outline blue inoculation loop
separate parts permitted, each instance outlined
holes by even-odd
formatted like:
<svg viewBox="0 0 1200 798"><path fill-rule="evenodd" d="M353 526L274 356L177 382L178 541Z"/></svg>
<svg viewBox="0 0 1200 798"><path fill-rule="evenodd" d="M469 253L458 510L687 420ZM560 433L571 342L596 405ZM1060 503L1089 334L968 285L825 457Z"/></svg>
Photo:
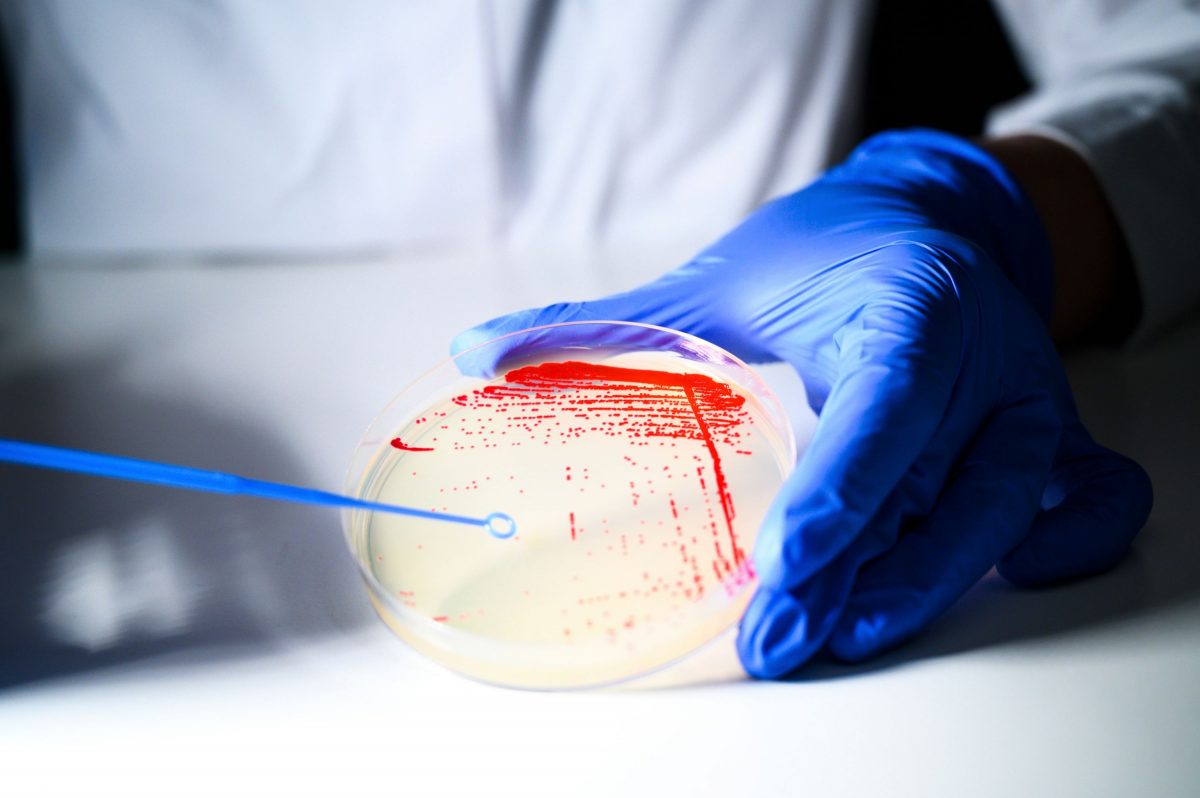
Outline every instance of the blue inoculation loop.
<svg viewBox="0 0 1200 798"><path fill-rule="evenodd" d="M482 527L495 538L506 539L515 535L516 524L509 515L497 512L481 518L363 500L309 488L242 477L237 475L177 465L4 439L0 439L0 462L5 462L204 492L251 496L290 502L392 513L437 521Z"/></svg>
<svg viewBox="0 0 1200 798"><path fill-rule="evenodd" d="M495 538L503 540L508 539L514 536L516 532L516 523L509 515L501 512L494 512L485 517L484 522L485 529Z"/></svg>

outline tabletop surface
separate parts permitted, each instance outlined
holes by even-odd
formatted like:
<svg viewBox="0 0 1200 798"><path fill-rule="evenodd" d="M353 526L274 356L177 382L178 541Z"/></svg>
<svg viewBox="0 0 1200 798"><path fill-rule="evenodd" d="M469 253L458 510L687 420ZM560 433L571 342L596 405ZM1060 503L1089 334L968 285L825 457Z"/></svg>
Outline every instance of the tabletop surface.
<svg viewBox="0 0 1200 798"><path fill-rule="evenodd" d="M1082 416L1097 439L1140 460L1155 481L1155 511L1128 559L1109 575L1052 589L1023 592L987 577L920 640L858 668L819 662L785 683L753 682L742 675L729 635L675 668L619 688L562 693L514 691L477 684L433 665L406 648L373 615L333 512L0 466L0 760L6 795L348 794L369 789L400 795L1193 795L1200 791L1200 522L1199 324L1195 319L1136 351L1083 351L1066 360ZM403 386L444 357L453 333L503 311L625 289L664 270L665 258L412 254L340 261L36 263L0 266L0 435L173 462L338 490L357 438L375 413ZM769 376L792 406L801 406L794 380L774 368Z"/></svg>

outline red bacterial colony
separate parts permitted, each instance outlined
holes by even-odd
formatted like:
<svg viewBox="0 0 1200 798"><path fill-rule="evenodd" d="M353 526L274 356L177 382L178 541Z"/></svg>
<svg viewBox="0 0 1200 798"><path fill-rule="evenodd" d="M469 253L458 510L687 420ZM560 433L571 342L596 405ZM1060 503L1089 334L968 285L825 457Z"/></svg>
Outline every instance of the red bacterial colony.
<svg viewBox="0 0 1200 798"><path fill-rule="evenodd" d="M390 445L398 450L418 452L425 451L434 451L433 447L416 447L405 444L400 437L396 437L391 440Z"/></svg>

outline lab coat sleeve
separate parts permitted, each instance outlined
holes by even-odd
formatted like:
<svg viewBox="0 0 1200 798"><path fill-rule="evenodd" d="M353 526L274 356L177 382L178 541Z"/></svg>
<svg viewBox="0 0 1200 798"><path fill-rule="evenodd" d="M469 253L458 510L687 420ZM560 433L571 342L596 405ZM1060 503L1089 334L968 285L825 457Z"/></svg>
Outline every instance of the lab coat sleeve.
<svg viewBox="0 0 1200 798"><path fill-rule="evenodd" d="M1141 293L1142 317L1133 339L1146 338L1195 307L1200 299L1200 7L1190 0L1139 2L1088 1L1046 3L1039 0L997 0L997 6L1036 89L1028 95L994 111L988 123L989 135L1032 133L1048 136L1074 148L1090 163L1112 206L1130 249Z"/></svg>

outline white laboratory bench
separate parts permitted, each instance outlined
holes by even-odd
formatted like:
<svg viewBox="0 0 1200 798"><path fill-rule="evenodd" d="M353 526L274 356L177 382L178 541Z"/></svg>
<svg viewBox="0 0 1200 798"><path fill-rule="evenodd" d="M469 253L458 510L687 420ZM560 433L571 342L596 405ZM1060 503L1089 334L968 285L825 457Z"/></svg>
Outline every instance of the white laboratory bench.
<svg viewBox="0 0 1200 798"><path fill-rule="evenodd" d="M621 688L564 693L523 692L480 685L423 661L374 617L332 512L0 466L0 795L74 795L733 796L1179 796L1200 794L1200 325L1194 320L1135 352L1085 351L1067 360L1082 415L1098 439L1139 459L1155 480L1155 511L1127 561L1106 576L1053 589L1023 592L987 578L921 639L861 668L818 663L785 683L753 682L742 676L728 636L676 668ZM410 254L339 261L61 261L0 265L0 435L182 463L338 490L360 431L393 394L444 355L455 331L517 307L592 296L633 285L670 265L666 258Z"/></svg>

